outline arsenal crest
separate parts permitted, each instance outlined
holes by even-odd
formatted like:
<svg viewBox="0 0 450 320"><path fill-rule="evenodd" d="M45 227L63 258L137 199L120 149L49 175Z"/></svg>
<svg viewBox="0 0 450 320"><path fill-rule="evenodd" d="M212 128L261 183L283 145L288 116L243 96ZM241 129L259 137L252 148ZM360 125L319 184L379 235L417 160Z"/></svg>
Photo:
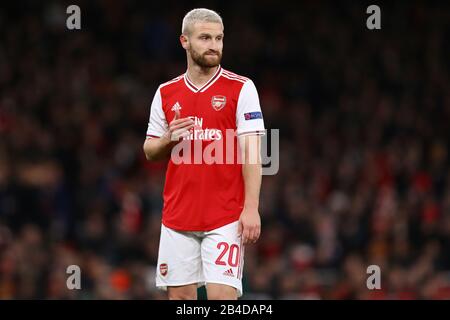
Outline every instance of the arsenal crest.
<svg viewBox="0 0 450 320"><path fill-rule="evenodd" d="M168 265L165 263L164 263L160 265L160 272L162 276L166 276L168 272Z"/></svg>
<svg viewBox="0 0 450 320"><path fill-rule="evenodd" d="M215 96L213 96L211 100L212 108L213 106L214 110L218 111L224 108L226 104L226 98L225 96L217 95Z"/></svg>

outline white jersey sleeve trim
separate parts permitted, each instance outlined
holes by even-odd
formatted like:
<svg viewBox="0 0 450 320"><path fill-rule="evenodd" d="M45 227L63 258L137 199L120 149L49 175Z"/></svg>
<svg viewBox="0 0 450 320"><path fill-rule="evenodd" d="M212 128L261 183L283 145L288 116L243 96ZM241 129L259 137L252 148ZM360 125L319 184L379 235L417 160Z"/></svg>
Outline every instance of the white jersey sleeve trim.
<svg viewBox="0 0 450 320"><path fill-rule="evenodd" d="M252 80L248 79L242 86L241 91L239 95L236 113L236 119L237 135L249 134L264 135L265 131L264 123L258 95L257 90Z"/></svg>
<svg viewBox="0 0 450 320"><path fill-rule="evenodd" d="M150 115L147 132L147 137L160 137L168 130L168 125L162 107L162 100L160 91L161 85L157 90L154 96L151 106Z"/></svg>

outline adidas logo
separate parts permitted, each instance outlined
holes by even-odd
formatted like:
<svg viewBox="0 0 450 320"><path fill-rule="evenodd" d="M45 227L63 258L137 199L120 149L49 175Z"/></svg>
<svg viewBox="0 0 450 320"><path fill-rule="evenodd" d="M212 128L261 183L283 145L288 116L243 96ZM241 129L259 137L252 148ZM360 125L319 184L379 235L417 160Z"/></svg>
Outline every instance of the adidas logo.
<svg viewBox="0 0 450 320"><path fill-rule="evenodd" d="M234 277L234 275L232 270L231 268L227 270L222 274L224 275Z"/></svg>
<svg viewBox="0 0 450 320"><path fill-rule="evenodd" d="M177 102L172 106L171 111L176 111L181 109L181 107L179 103L180 102Z"/></svg>

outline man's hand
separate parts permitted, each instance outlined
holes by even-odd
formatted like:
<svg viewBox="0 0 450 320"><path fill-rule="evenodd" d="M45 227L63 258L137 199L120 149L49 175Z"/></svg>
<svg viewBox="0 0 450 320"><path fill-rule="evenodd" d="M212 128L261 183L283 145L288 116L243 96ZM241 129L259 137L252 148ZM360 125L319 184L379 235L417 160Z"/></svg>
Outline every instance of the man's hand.
<svg viewBox="0 0 450 320"><path fill-rule="evenodd" d="M253 209L245 208L245 206L241 214L239 221L238 232L242 239L244 244L255 243L258 239L260 235L261 229L261 222L259 213L257 208Z"/></svg>
<svg viewBox="0 0 450 320"><path fill-rule="evenodd" d="M178 142L182 138L186 137L190 134L189 132L194 126L194 121L188 117L180 119L180 114L179 110L175 110L175 115L172 121L170 122L168 130L163 136L163 138L171 142Z"/></svg>
<svg viewBox="0 0 450 320"><path fill-rule="evenodd" d="M145 155L147 160L154 161L166 159L167 156L170 155L173 146L174 146L179 142L181 138L186 137L190 134L190 130L194 127L194 121L188 117L180 119L180 114L179 110L175 110L175 115L172 121L170 122L168 130L159 138L151 139L147 138L144 143L143 148Z"/></svg>

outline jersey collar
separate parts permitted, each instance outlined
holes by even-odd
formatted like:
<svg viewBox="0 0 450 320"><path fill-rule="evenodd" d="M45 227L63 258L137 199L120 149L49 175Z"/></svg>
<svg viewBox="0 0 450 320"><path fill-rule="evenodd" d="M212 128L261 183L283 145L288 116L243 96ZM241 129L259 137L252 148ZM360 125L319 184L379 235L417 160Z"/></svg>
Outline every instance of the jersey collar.
<svg viewBox="0 0 450 320"><path fill-rule="evenodd" d="M197 88L189 78L187 72L184 75L184 80L187 87L192 91L196 93L199 92L203 92L209 88L219 77L220 79L220 74L222 73L222 69L220 65L219 66L215 73L202 87L198 88Z"/></svg>

